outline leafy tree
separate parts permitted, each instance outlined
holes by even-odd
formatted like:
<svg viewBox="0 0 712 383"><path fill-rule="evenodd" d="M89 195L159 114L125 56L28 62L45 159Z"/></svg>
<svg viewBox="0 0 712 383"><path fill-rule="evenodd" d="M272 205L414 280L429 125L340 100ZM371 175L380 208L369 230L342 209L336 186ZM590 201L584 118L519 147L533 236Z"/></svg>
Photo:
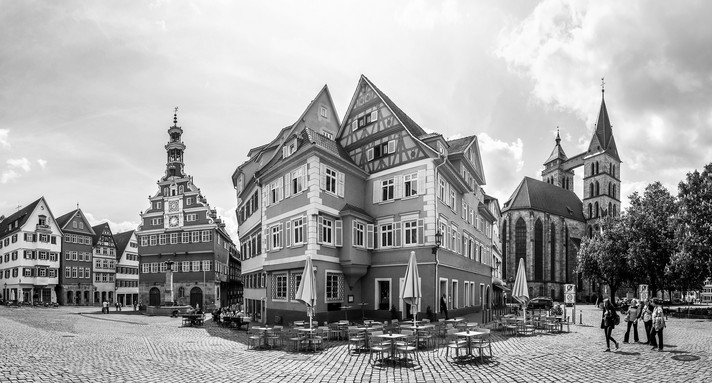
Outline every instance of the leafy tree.
<svg viewBox="0 0 712 383"><path fill-rule="evenodd" d="M677 201L659 181L647 186L642 197L637 192L630 196L630 205L625 216L626 224L629 234L628 238L629 242L628 262L631 273L630 280L634 283L649 284L649 290L653 296L661 289L665 288L669 281L666 277L666 267L670 262L671 257L677 252L676 231L675 219L677 211Z"/></svg>
<svg viewBox="0 0 712 383"><path fill-rule="evenodd" d="M614 297L616 292L629 278L628 255L628 232L624 218L608 216L599 220L600 231L594 234L592 238L585 237L582 241L578 254L577 273L581 273L585 279L595 279L605 282L610 288L610 296Z"/></svg>
<svg viewBox="0 0 712 383"><path fill-rule="evenodd" d="M696 170L687 174L686 180L679 183L679 192L678 197L680 206L678 220L678 237L685 254L684 260L685 264L683 269L687 273L679 275L687 280L690 289L699 289L703 284L705 277L712 276L712 163L706 165L701 173Z"/></svg>

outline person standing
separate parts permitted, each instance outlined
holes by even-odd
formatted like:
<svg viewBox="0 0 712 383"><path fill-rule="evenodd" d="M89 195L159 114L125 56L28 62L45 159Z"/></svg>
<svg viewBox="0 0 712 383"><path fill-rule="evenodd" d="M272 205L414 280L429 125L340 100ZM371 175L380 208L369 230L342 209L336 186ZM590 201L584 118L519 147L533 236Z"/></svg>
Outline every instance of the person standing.
<svg viewBox="0 0 712 383"><path fill-rule="evenodd" d="M651 335L651 339L655 344L655 336L657 335L657 351L662 352L663 350L663 330L666 326L663 309L659 301L654 301L655 305L654 310L652 314L652 322L653 332ZM653 349L654 351L656 348L654 343L653 345Z"/></svg>
<svg viewBox="0 0 712 383"><path fill-rule="evenodd" d="M606 298L603 303L603 309L602 316L601 327L604 331L607 347L606 352L610 352L610 341L613 341L617 350L619 349L619 345L617 341L613 339L611 335L613 330L615 326L615 316L618 314L615 312L615 308L608 298Z"/></svg>
<svg viewBox="0 0 712 383"><path fill-rule="evenodd" d="M642 312L641 313L641 317L643 321L646 334L646 343L644 344L651 345L655 345L655 341L652 337L652 315L653 309L650 300L646 300L643 304Z"/></svg>
<svg viewBox="0 0 712 383"><path fill-rule="evenodd" d="M625 320L627 323L627 329L625 334L623 343L629 343L629 335L632 326L633 328L633 338L636 344L639 340L637 328L638 314L638 304L637 300L633 299L626 313Z"/></svg>
<svg viewBox="0 0 712 383"><path fill-rule="evenodd" d="M102 313L109 314L109 305L108 301L104 300L102 304Z"/></svg>
<svg viewBox="0 0 712 383"><path fill-rule="evenodd" d="M443 294L440 301L440 311L444 313L445 315L446 320L449 319L448 314L446 299L444 298L446 298L445 294Z"/></svg>

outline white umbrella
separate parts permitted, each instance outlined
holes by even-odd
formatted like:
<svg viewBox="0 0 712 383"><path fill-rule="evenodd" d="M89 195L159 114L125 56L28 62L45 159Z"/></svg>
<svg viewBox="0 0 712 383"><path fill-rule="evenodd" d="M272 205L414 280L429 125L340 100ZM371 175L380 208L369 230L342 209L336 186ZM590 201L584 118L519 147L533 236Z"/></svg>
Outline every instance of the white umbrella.
<svg viewBox="0 0 712 383"><path fill-rule="evenodd" d="M314 308L316 304L316 288L311 257L307 256L304 269L302 273L301 280L295 298L299 301L304 303L307 307L307 311L310 321L310 328L312 328L312 321L314 312Z"/></svg>
<svg viewBox="0 0 712 383"><path fill-rule="evenodd" d="M520 258L520 259L514 284L512 289L511 296L519 302L524 306L524 317L526 322L526 308L529 300L528 287L524 262L524 258Z"/></svg>
<svg viewBox="0 0 712 383"><path fill-rule="evenodd" d="M15 295L15 291L13 290L11 290L10 295L10 300L12 301L16 300Z"/></svg>
<svg viewBox="0 0 712 383"><path fill-rule="evenodd" d="M403 300L411 305L411 312L413 315L413 325L416 326L416 317L418 310L419 302L422 296L421 287L415 252L411 251L409 262L406 272L402 295Z"/></svg>
<svg viewBox="0 0 712 383"><path fill-rule="evenodd" d="M57 300L56 291L53 289L51 289L51 303L53 304L57 302Z"/></svg>

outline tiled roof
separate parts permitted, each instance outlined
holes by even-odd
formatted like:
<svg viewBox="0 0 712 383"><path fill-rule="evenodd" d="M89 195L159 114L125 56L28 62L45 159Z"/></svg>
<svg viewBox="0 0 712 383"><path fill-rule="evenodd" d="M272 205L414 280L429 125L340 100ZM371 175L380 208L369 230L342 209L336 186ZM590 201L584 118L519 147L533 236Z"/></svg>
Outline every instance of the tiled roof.
<svg viewBox="0 0 712 383"><path fill-rule="evenodd" d="M118 259L119 261L132 236L134 232L134 230L129 231L115 234L113 235L116 248L117 261Z"/></svg>
<svg viewBox="0 0 712 383"><path fill-rule="evenodd" d="M557 159L561 159L562 161L566 161L568 158L560 144L557 143L548 159L543 163L546 164Z"/></svg>
<svg viewBox="0 0 712 383"><path fill-rule="evenodd" d="M55 219L56 222L60 228L64 229L65 226L76 213L79 209L75 209L75 210L69 212Z"/></svg>
<svg viewBox="0 0 712 383"><path fill-rule="evenodd" d="M7 235L17 231L24 226L26 222L30 215L42 198L41 197L28 205L2 220L0 223L0 237L4 237ZM11 225L17 220L17 225Z"/></svg>
<svg viewBox="0 0 712 383"><path fill-rule="evenodd" d="M342 146L337 144L337 142L314 130L307 127L303 130L300 138L304 141L306 141L323 148L330 152L331 152L340 157L344 160L350 162L348 163L353 163L353 159L351 157Z"/></svg>
<svg viewBox="0 0 712 383"><path fill-rule="evenodd" d="M108 227L108 223L102 223L91 228L94 230L95 234L93 238L93 245L96 245L102 234L105 226Z"/></svg>
<svg viewBox="0 0 712 383"><path fill-rule="evenodd" d="M532 209L557 215L563 217L585 222L585 218L583 214L583 205L581 201L575 193L557 186L528 177L525 177L510 198L504 205L503 212L511 210L525 210Z"/></svg>
<svg viewBox="0 0 712 383"><path fill-rule="evenodd" d="M604 99L602 99L599 115L596 126L596 131L594 136L598 141L602 149L612 155L616 160L620 161L612 131L612 128ZM595 141L593 138L591 147ZM588 148L590 150L596 148Z"/></svg>
<svg viewBox="0 0 712 383"><path fill-rule="evenodd" d="M340 211L340 213L351 212L353 212L364 216L371 219L373 222L373 217L366 211L356 206L349 204L345 204L343 208Z"/></svg>
<svg viewBox="0 0 712 383"><path fill-rule="evenodd" d="M448 141L447 142L449 146L448 153L451 154L455 154L463 152L471 143L476 136L470 136L461 138Z"/></svg>

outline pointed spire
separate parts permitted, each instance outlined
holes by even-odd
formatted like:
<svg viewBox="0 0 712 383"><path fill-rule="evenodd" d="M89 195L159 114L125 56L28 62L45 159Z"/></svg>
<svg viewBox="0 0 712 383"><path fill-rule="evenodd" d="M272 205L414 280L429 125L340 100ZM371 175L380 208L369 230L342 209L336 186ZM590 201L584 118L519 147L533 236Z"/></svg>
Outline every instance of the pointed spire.
<svg viewBox="0 0 712 383"><path fill-rule="evenodd" d="M177 115L178 107L175 107L174 112L174 121L173 119L174 125L172 126L177 127Z"/></svg>
<svg viewBox="0 0 712 383"><path fill-rule="evenodd" d="M601 80L602 95L602 99L604 98L605 90L605 84L604 77L602 77Z"/></svg>
<svg viewBox="0 0 712 383"><path fill-rule="evenodd" d="M555 139L557 147L559 144L560 146L561 137L560 139L559 128L557 125L557 132L556 139Z"/></svg>
<svg viewBox="0 0 712 383"><path fill-rule="evenodd" d="M557 125L557 134L555 140L556 143L555 146L547 160L543 164L547 164L558 159L563 162L569 159L568 158L560 144L561 140L559 132L559 128Z"/></svg>

